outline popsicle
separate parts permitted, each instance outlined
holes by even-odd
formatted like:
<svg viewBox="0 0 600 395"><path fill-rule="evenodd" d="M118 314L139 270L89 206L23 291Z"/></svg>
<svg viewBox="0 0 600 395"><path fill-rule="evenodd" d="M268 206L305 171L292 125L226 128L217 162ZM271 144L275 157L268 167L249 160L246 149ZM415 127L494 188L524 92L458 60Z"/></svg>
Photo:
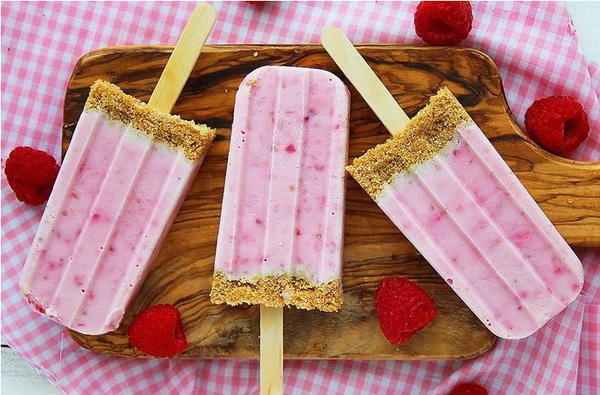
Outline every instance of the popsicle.
<svg viewBox="0 0 600 395"><path fill-rule="evenodd" d="M349 172L407 238L484 324L497 336L509 339L523 338L535 332L577 297L583 286L583 269L577 257L469 115L448 88L442 88L416 116L409 120L388 92L380 95L376 92L385 89L366 63L339 29L329 28L322 34L323 45L360 92L369 90L367 103L378 108L377 112L395 137L367 151L347 168Z"/></svg>
<svg viewBox="0 0 600 395"><path fill-rule="evenodd" d="M168 114L177 99L192 69L215 20L214 8L200 5L192 15L147 105L124 93L116 85L99 80L93 84L44 213L21 276L20 287L25 299L38 311L65 326L85 334L102 334L117 328L128 305L141 285L152 261L166 235L215 135L214 129Z"/></svg>
<svg viewBox="0 0 600 395"><path fill-rule="evenodd" d="M245 78L237 92L222 210L216 253L211 302L235 305L242 303L260 304L260 394L283 394L283 306L337 312L342 302L341 284L345 195L345 165L347 161L349 109L349 93L345 85L334 75L322 70L292 67L269 66L256 69Z"/></svg>
<svg viewBox="0 0 600 395"><path fill-rule="evenodd" d="M341 288L345 179L348 137L349 92L340 79L324 70L291 67L265 66L254 71L245 78L237 92L222 210L215 260L215 268L211 297L212 303L227 303L233 305L243 303L260 304L273 307L289 306L326 311L337 311L341 304Z"/></svg>

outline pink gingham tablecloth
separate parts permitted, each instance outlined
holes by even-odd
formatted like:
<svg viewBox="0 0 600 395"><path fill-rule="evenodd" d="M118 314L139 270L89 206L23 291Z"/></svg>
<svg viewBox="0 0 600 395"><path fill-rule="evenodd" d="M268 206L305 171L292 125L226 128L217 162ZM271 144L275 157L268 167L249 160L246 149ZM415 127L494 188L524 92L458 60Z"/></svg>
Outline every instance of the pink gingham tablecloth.
<svg viewBox="0 0 600 395"><path fill-rule="evenodd" d="M443 394L456 383L473 380L486 386L492 394L598 394L600 371L600 254L597 248L578 250L586 271L586 282L583 294L563 312L532 337L516 341L499 340L492 351L472 360L447 362L361 361L285 361L285 384L288 392L295 394L344 393ZM194 5L190 3L131 3L91 2L69 3L3 2L1 6L2 96L2 164L12 148L19 145L30 145L50 152L59 158L64 91L73 66L79 57L90 50L113 45L175 43ZM105 356L80 349L61 326L33 312L24 302L18 291L18 277L41 216L42 207L32 208L17 202L3 175L1 179L2 227L2 334L11 347L64 392L84 394L105 393L203 393L256 393L258 389L258 362L245 360L143 360ZM587 64L579 49L575 30L564 7L556 3L473 3L474 27L464 45L480 49L489 54L499 66L510 105L520 123L526 109L535 98L551 95L572 95L582 103L590 118L591 136L572 157L583 160L600 160L600 71L597 64ZM333 24L343 28L355 43L420 43L414 32L412 19L416 3L351 2L347 3L297 2L254 6L244 3L214 3L218 11L218 20L209 43L318 43L321 28Z"/></svg>

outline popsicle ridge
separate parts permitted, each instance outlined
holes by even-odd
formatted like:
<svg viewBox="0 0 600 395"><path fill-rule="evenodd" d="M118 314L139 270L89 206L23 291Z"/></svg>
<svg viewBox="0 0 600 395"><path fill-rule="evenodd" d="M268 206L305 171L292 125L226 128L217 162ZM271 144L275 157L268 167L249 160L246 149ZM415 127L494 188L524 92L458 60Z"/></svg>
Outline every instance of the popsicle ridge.
<svg viewBox="0 0 600 395"><path fill-rule="evenodd" d="M85 111L97 110L113 121L131 126L158 142L173 148L182 150L185 158L191 161L197 161L204 157L210 147L215 136L215 130L203 124L198 125L192 121L183 120L178 116L165 113L149 107L143 102L123 92L118 86L103 80L97 80L91 87L89 96L85 105Z"/></svg>
<svg viewBox="0 0 600 395"><path fill-rule="evenodd" d="M215 271L210 296L212 303L217 304L226 303L230 305L236 305L244 303L261 304L272 307L292 306L308 310L316 309L327 312L337 312L342 303L342 288L338 279L334 279L328 282L320 284L314 284L301 276L288 274L274 275L264 275L256 276L252 279L230 279L222 271Z"/></svg>
<svg viewBox="0 0 600 395"><path fill-rule="evenodd" d="M419 165L433 158L444 149L454 137L457 126L473 122L467 113L448 88L444 87L438 91L436 95L431 98L429 104L417 113L409 122L402 133L369 150L362 156L354 159L352 164L345 168L376 202L386 185L391 184L395 176L400 173L409 171Z"/></svg>

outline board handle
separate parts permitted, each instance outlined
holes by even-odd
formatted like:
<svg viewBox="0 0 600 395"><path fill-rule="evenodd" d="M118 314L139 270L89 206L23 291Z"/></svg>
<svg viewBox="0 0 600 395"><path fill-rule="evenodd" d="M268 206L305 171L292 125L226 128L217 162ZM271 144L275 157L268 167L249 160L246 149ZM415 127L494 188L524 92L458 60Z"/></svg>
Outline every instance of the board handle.
<svg viewBox="0 0 600 395"><path fill-rule="evenodd" d="M283 307L268 307L260 304L260 395L276 395L283 394Z"/></svg>
<svg viewBox="0 0 600 395"><path fill-rule="evenodd" d="M201 4L194 9L165 67L153 92L148 102L148 106L163 112L170 113L178 98L188 78L213 27L216 20L216 11L212 6L205 4Z"/></svg>
<svg viewBox="0 0 600 395"><path fill-rule="evenodd" d="M343 31L336 27L328 27L321 33L321 42L323 46L341 70L359 92L387 129L394 136L402 131L410 119L371 68L349 40Z"/></svg>

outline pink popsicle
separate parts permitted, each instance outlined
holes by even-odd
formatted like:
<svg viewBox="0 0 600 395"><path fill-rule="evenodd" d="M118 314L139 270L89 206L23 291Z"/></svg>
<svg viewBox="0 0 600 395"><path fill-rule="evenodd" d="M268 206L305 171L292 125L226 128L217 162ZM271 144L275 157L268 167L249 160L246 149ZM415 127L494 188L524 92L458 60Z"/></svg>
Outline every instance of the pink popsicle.
<svg viewBox="0 0 600 395"><path fill-rule="evenodd" d="M348 170L394 223L488 328L502 338L521 338L532 334L576 298L583 286L583 269L577 257L485 136L450 92L445 88L432 98L429 105L419 112L397 136L374 148L355 160Z"/></svg>
<svg viewBox="0 0 600 395"><path fill-rule="evenodd" d="M92 87L85 109L80 118L23 270L20 287L28 302L54 320L81 333L102 334L117 328L129 303L142 283L151 262L170 227L214 137L214 130L149 108L135 98L126 95L114 85L99 80Z"/></svg>
<svg viewBox="0 0 600 395"><path fill-rule="evenodd" d="M267 66L255 70L244 79L237 94L215 263L215 271L211 299L215 303L239 304L245 302L275 307L290 305L306 309L337 310L341 303L341 283L345 186L345 165L347 161L349 93L344 84L330 72L314 69Z"/></svg>

